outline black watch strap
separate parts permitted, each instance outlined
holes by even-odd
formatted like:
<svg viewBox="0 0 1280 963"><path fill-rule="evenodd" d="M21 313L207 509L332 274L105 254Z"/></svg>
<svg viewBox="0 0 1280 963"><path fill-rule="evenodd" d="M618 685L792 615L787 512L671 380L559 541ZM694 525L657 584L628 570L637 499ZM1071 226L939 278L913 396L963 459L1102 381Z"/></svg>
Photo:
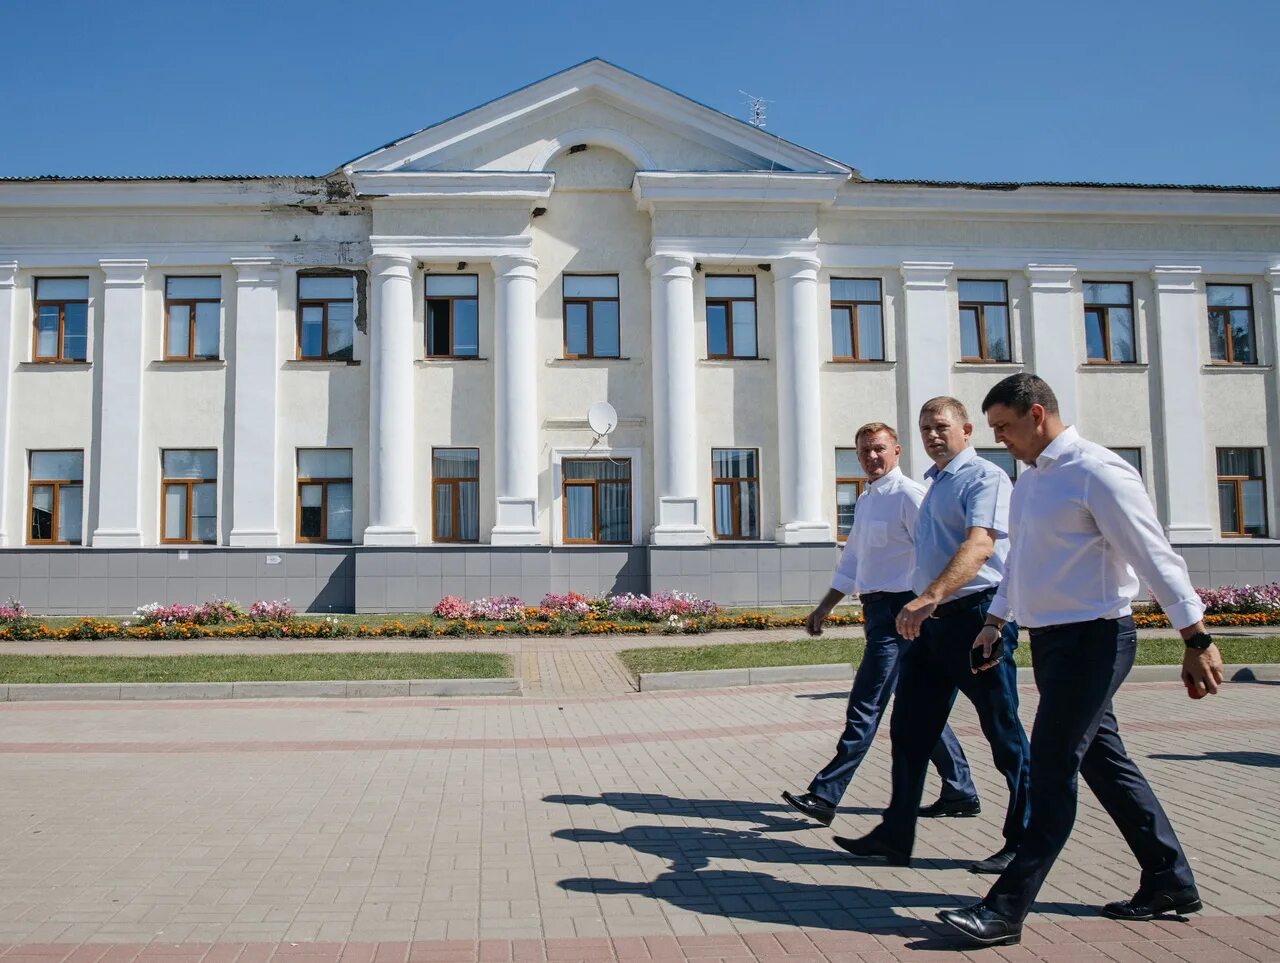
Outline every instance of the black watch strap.
<svg viewBox="0 0 1280 963"><path fill-rule="evenodd" d="M1213 643L1212 636L1204 632L1200 632L1183 641L1187 647L1199 650L1203 650Z"/></svg>

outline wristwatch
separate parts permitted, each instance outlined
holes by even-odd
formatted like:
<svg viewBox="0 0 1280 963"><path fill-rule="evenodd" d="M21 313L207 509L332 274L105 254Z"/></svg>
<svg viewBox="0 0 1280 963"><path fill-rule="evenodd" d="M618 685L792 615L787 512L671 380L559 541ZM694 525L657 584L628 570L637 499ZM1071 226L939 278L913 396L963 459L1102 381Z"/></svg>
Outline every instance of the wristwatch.
<svg viewBox="0 0 1280 963"><path fill-rule="evenodd" d="M1213 642L1212 636L1204 632L1200 632L1184 640L1185 646L1191 648L1199 650L1206 650Z"/></svg>

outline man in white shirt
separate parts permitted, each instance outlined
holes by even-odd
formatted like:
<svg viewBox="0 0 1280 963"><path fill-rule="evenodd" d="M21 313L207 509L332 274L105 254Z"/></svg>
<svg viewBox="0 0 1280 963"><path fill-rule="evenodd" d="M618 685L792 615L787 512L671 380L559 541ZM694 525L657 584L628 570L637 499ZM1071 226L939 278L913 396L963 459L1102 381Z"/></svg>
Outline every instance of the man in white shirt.
<svg viewBox="0 0 1280 963"><path fill-rule="evenodd" d="M857 500L855 517L829 591L805 621L807 633L821 636L823 622L845 595L858 592L863 611L866 642L864 654L853 681L846 710L846 723L833 758L813 779L804 794L782 793L784 801L824 826L832 824L837 807L870 746L897 683L900 658L911 644L897 632L894 622L901 607L915 596L911 589L915 560L912 534L926 488L903 474L898 467L901 450L895 429L877 421L860 427L855 436L857 458L870 484ZM975 816L982 810L963 750L948 725L930 756L943 783L940 799L920 811L923 816Z"/></svg>
<svg viewBox="0 0 1280 963"><path fill-rule="evenodd" d="M1138 473L1125 461L1062 423L1053 390L1036 375L1018 374L999 382L982 404L996 439L1032 468L1021 475L1011 503L1009 570L974 644L987 657L1005 621L1015 619L1029 629L1035 678L1040 697L1031 742L1030 820L1013 861L980 903L938 915L977 944L1018 944L1023 921L1072 829L1076 812L1078 772L1121 831L1142 869L1138 891L1131 899L1106 905L1105 914L1128 922L1201 909L1192 870L1167 817L1141 772L1128 756L1119 735L1111 700L1135 661L1136 635L1130 607L1142 576L1185 641L1182 678L1192 699L1215 693L1222 680L1222 659L1204 629L1202 604L1190 582L1185 564L1167 542Z"/></svg>

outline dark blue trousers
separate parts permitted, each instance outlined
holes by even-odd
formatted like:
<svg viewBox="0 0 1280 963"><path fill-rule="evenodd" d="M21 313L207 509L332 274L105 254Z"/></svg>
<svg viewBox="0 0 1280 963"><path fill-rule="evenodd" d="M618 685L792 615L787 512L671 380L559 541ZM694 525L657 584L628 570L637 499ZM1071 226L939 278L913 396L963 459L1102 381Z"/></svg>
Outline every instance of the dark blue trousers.
<svg viewBox="0 0 1280 963"><path fill-rule="evenodd" d="M812 780L807 791L837 806L871 745L882 718L897 685L900 660L912 644L897 633L894 622L901 607L915 595L911 592L879 594L863 603L866 644L863 658L855 674L846 710L846 723L833 758ZM942 780L942 797L946 799L976 799L977 793L963 749L947 725L930 756Z"/></svg>
<svg viewBox="0 0 1280 963"><path fill-rule="evenodd" d="M899 851L910 854L914 843L917 816L931 752L940 737L958 693L962 693L973 703L997 768L1005 778L1010 794L1003 830L1006 846L1017 846L1027 822L1029 801L1029 746L1019 717L1014 653L1017 643L1017 625L1006 624L1000 642L1005 656L996 667L976 675L970 671L970 648L983 625L993 590L971 600L966 607L942 609L945 616L926 620L920 636L904 656L891 722L893 784L891 802L874 834Z"/></svg>
<svg viewBox="0 0 1280 963"><path fill-rule="evenodd" d="M1030 631L1035 678L1040 697L1031 740L1031 817L1015 859L991 888L985 902L999 914L1018 921L1024 919L1070 833L1077 814L1078 772L1115 823L1141 867L1141 891L1194 886L1194 875L1167 817L1146 779L1128 756L1119 734L1111 700L1135 662L1136 632L1131 617L1114 620L1097 620Z"/></svg>

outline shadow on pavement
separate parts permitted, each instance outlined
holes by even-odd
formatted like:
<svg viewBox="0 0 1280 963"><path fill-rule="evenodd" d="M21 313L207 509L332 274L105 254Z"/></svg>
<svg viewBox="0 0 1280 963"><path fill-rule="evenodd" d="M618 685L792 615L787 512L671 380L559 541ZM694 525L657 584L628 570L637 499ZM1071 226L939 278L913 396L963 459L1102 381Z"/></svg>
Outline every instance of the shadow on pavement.
<svg viewBox="0 0 1280 963"><path fill-rule="evenodd" d="M1187 754L1165 753L1147 755L1151 759L1185 761L1206 761L1225 762L1248 766L1266 768L1280 768L1280 754L1267 752L1240 750L1238 751L1210 751L1199 754Z"/></svg>
<svg viewBox="0 0 1280 963"><path fill-rule="evenodd" d="M605 792L598 796L559 794L544 796L544 802L572 805L602 805L625 812L677 817L727 820L756 823L756 832L781 832L807 828L822 829L817 823L803 818L784 801L768 802L756 800L700 799L675 797L657 793L621 792ZM879 808L841 806L838 810L839 814L877 816L882 812Z"/></svg>

